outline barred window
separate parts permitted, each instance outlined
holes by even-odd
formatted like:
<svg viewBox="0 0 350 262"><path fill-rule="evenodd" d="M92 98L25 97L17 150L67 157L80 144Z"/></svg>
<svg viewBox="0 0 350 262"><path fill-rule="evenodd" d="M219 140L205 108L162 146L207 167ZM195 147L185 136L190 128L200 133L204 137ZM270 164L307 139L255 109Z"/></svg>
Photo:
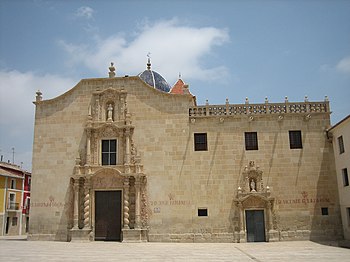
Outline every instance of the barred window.
<svg viewBox="0 0 350 262"><path fill-rule="evenodd" d="M339 152L339 154L341 154L345 152L343 138L341 135L340 137L338 137Z"/></svg>
<svg viewBox="0 0 350 262"><path fill-rule="evenodd" d="M258 150L258 143L257 132L245 132L245 146L246 150Z"/></svg>
<svg viewBox="0 0 350 262"><path fill-rule="evenodd" d="M194 136L194 150L197 151L206 151L208 150L207 143L207 134L205 133L195 133Z"/></svg>
<svg viewBox="0 0 350 262"><path fill-rule="evenodd" d="M302 137L300 129L295 131L289 131L290 148L291 149L301 149L302 147Z"/></svg>
<svg viewBox="0 0 350 262"><path fill-rule="evenodd" d="M343 168L345 169L342 169L343 183L344 186L349 186L349 181L347 168Z"/></svg>

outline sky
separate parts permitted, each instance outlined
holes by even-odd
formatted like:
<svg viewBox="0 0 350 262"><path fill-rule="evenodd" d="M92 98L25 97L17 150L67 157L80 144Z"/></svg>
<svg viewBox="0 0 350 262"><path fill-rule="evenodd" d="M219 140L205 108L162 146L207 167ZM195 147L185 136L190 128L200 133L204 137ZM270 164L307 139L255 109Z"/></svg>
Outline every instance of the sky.
<svg viewBox="0 0 350 262"><path fill-rule="evenodd" d="M350 113L350 0L265 1L261 0L193 0L189 1L181 0L100 0L90 1L68 0L0 0L0 153L5 161L12 161L30 171L31 165L35 109L34 103L36 90L41 90L44 99L53 98L72 88L82 79L108 77L108 68L111 62L115 63L117 76L136 75L146 69L147 54L150 53L153 70L159 72L172 86L180 75L197 99L197 103L202 106L208 98L210 104L224 104L227 97L232 104L244 103L246 97L253 103L263 103L266 96L270 102L282 103L286 95L291 102L302 102L306 94L310 101L323 101L325 96L329 97L332 112L330 121L334 125Z"/></svg>

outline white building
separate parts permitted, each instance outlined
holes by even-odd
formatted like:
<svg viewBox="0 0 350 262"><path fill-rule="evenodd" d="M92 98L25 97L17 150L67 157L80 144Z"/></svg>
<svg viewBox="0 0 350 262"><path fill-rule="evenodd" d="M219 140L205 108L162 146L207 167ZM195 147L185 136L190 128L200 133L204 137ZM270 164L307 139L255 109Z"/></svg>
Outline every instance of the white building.
<svg viewBox="0 0 350 262"><path fill-rule="evenodd" d="M335 158L337 176L339 191L340 204L343 227L344 233L345 245L350 247L350 190L349 181L350 159L350 114L348 116L335 125L331 128L329 130L330 137L332 138Z"/></svg>

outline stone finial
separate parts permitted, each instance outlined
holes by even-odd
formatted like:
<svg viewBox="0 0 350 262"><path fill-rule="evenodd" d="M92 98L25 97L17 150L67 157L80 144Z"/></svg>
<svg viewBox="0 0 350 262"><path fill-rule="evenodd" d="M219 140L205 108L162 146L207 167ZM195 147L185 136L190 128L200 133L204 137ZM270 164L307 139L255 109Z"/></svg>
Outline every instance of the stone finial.
<svg viewBox="0 0 350 262"><path fill-rule="evenodd" d="M36 102L42 101L42 93L39 89L36 93Z"/></svg>
<svg viewBox="0 0 350 262"><path fill-rule="evenodd" d="M207 98L206 101L206 105L209 105L209 102Z"/></svg>
<svg viewBox="0 0 350 262"><path fill-rule="evenodd" d="M304 100L304 102L308 102L309 100L308 101L308 97L309 96L305 95Z"/></svg>
<svg viewBox="0 0 350 262"><path fill-rule="evenodd" d="M245 99L245 103L248 104L249 104L249 100L247 96Z"/></svg>
<svg viewBox="0 0 350 262"><path fill-rule="evenodd" d="M288 103L288 98L289 97L285 96L285 103Z"/></svg>
<svg viewBox="0 0 350 262"><path fill-rule="evenodd" d="M268 97L265 97L265 101L266 105L268 102L269 104Z"/></svg>
<svg viewBox="0 0 350 262"><path fill-rule="evenodd" d="M115 77L116 73L115 72L116 68L115 70L114 64L115 63L111 62L111 66L109 68L109 78L111 78Z"/></svg>
<svg viewBox="0 0 350 262"><path fill-rule="evenodd" d="M225 102L227 106L229 104L229 100L230 99L226 98L226 102Z"/></svg>
<svg viewBox="0 0 350 262"><path fill-rule="evenodd" d="M269 193L270 193L270 187L268 186L266 186L266 192Z"/></svg>
<svg viewBox="0 0 350 262"><path fill-rule="evenodd" d="M325 102L329 102L329 99L327 95L326 95L324 100Z"/></svg>

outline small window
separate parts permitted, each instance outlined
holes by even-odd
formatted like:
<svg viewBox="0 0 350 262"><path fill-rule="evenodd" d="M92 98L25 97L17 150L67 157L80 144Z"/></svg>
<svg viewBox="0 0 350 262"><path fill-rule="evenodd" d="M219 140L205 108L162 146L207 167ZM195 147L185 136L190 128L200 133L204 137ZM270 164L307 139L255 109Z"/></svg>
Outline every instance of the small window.
<svg viewBox="0 0 350 262"><path fill-rule="evenodd" d="M346 208L347 212L348 225L350 228L350 207L348 207Z"/></svg>
<svg viewBox="0 0 350 262"><path fill-rule="evenodd" d="M324 207L322 207L321 210L322 216L328 216L328 208Z"/></svg>
<svg viewBox="0 0 350 262"><path fill-rule="evenodd" d="M341 154L345 152L343 138L341 135L340 137L338 137L339 152L339 154Z"/></svg>
<svg viewBox="0 0 350 262"><path fill-rule="evenodd" d="M257 132L245 132L245 146L246 150L258 150L258 143Z"/></svg>
<svg viewBox="0 0 350 262"><path fill-rule="evenodd" d="M17 217L12 217L12 226L17 226L17 221L18 221Z"/></svg>
<svg viewBox="0 0 350 262"><path fill-rule="evenodd" d="M347 168L343 168L345 169L342 169L343 183L344 187L347 186L349 186L349 181Z"/></svg>
<svg viewBox="0 0 350 262"><path fill-rule="evenodd" d="M102 165L116 165L117 149L117 141L115 140L102 140Z"/></svg>
<svg viewBox="0 0 350 262"><path fill-rule="evenodd" d="M31 187L31 177L28 177L28 186L27 190L30 191Z"/></svg>
<svg viewBox="0 0 350 262"><path fill-rule="evenodd" d="M208 212L207 208L199 208L198 211L198 216L208 216Z"/></svg>
<svg viewBox="0 0 350 262"><path fill-rule="evenodd" d="M11 179L11 189L16 189L16 180L15 179Z"/></svg>
<svg viewBox="0 0 350 262"><path fill-rule="evenodd" d="M290 148L291 149L301 149L302 147L302 138L301 131L299 130L295 131L289 131Z"/></svg>
<svg viewBox="0 0 350 262"><path fill-rule="evenodd" d="M194 147L195 151L206 151L208 150L207 143L207 134L205 133L195 133L194 136Z"/></svg>

